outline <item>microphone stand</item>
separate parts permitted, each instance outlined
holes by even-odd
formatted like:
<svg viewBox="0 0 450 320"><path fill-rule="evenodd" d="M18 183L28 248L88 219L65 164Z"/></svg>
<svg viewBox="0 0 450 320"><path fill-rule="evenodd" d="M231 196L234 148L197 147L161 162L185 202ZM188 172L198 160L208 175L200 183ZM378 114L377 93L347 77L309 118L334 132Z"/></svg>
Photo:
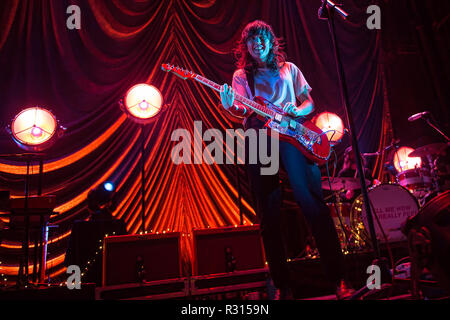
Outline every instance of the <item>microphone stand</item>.
<svg viewBox="0 0 450 320"><path fill-rule="evenodd" d="M430 126L434 129L448 141L446 142L450 142L450 138L442 131L435 125L432 123L428 117L424 118L424 119L427 123Z"/></svg>
<svg viewBox="0 0 450 320"><path fill-rule="evenodd" d="M360 179L361 187L368 225L371 238L375 255L372 265L379 265L382 275L390 277L386 259L381 257L381 253L376 235L372 213L367 187L365 182L365 178L360 151L358 144L355 127L349 101L348 90L343 67L337 42L334 19L335 12L339 14L344 20L348 18L348 14L340 8L334 2L327 0L322 0L322 5L319 11L319 19L326 20L328 21L328 25L333 45L335 57L339 79L341 95L343 99L346 114L352 140L352 147L354 151L358 174ZM357 299L366 293L370 289L366 286L354 293L350 299Z"/></svg>

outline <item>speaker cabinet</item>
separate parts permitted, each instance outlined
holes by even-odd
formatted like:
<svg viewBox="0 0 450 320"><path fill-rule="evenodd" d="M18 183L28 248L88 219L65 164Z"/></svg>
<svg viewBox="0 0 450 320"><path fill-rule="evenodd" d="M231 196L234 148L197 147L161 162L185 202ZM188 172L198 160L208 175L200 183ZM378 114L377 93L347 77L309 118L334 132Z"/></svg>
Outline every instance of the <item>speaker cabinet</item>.
<svg viewBox="0 0 450 320"><path fill-rule="evenodd" d="M103 286L155 281L160 280L180 278L181 274L180 249L180 232L171 232L173 233L117 236L108 237L104 239L103 262L103 273L102 282Z"/></svg>
<svg viewBox="0 0 450 320"><path fill-rule="evenodd" d="M193 269L193 275L206 275L263 268L265 267L265 258L259 230L259 225L246 226L200 229L193 229L194 254Z"/></svg>

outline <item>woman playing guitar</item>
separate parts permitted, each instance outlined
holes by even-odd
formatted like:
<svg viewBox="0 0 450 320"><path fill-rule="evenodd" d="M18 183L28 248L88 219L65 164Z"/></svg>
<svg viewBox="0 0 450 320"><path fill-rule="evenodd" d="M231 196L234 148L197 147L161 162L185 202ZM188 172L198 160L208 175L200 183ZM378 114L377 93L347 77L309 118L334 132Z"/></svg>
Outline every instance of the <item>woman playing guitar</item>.
<svg viewBox="0 0 450 320"><path fill-rule="evenodd" d="M244 129L260 129L264 127L265 119L234 99L236 94L252 99L256 96L261 97L267 104L281 107L284 113L293 117L305 116L313 112L314 106L310 93L311 89L299 68L295 64L285 61L285 55L271 27L262 21L254 21L246 26L242 33L236 52L238 70L233 75L232 87L224 84L220 95L223 107L235 115L244 117ZM279 150L280 162L286 171L296 200L309 224L320 254L320 258L331 281L336 284L336 294L339 299L351 296L352 290L344 278L343 257L335 227L328 208L323 199L321 184L321 175L318 165L309 160L292 144L280 139ZM271 276L281 299L293 298L291 285L293 278L289 269L282 240L281 217L280 211L281 201L281 189L277 175L261 175L261 164L248 164L248 171L250 182L256 205L256 210L260 223L262 237ZM302 103L296 108L296 99Z"/></svg>

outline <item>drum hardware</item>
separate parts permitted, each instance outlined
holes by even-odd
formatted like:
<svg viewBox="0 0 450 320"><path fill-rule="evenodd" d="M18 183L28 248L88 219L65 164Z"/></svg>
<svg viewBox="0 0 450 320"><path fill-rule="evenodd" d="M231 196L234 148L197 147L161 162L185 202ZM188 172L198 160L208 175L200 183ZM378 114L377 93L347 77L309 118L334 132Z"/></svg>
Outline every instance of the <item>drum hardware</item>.
<svg viewBox="0 0 450 320"><path fill-rule="evenodd" d="M361 186L359 179L350 177L335 177L329 180L325 176L322 180L322 187L323 189L332 191L332 193L328 198L334 198L336 201L327 203L334 221L343 252L348 253L355 252L355 250L361 250L367 247L368 243L368 239L361 235L361 229L367 230L365 226L360 226L356 227L352 226L351 215L352 203L345 202L341 195L348 191L359 190ZM370 181L366 179L366 186L370 186Z"/></svg>
<svg viewBox="0 0 450 320"><path fill-rule="evenodd" d="M433 275L433 277L442 288L450 293L450 261L448 253L450 249L450 238L448 237L450 230L450 226L448 222L450 221L450 189L434 198L423 207L417 215L409 219L403 231L408 238L408 244L411 260L411 284L413 297L417 299L422 298L421 289L422 275L425 270Z"/></svg>
<svg viewBox="0 0 450 320"><path fill-rule="evenodd" d="M423 146L418 148L412 152L407 156L412 157L426 157L430 155L434 155L439 156L443 154L448 146L446 143L435 143L426 145Z"/></svg>
<svg viewBox="0 0 450 320"><path fill-rule="evenodd" d="M333 191L332 196L334 196L335 202L326 203L330 210L331 215L334 221L339 241L341 245L341 249L344 254L353 253L356 249L360 249L359 242L357 239L358 234L354 232L350 225L350 210L351 206L350 203L343 202L340 193L347 191L344 189L337 189Z"/></svg>
<svg viewBox="0 0 450 320"><path fill-rule="evenodd" d="M433 119L435 123L436 121L432 115L429 111L426 111L416 114L415 114L408 118L408 121L414 121L419 119L423 119L426 123L440 134L448 143L435 143L423 146L417 149L411 153L411 156L415 156L426 157L430 166L431 173L433 181L433 186L435 190L430 190L427 195L422 198L421 201L426 202L426 198L434 193L441 193L440 186L439 186L436 162L450 144L450 138L435 124L430 120Z"/></svg>
<svg viewBox="0 0 450 320"><path fill-rule="evenodd" d="M352 190L357 190L361 188L361 185L359 179L355 178L347 177L335 177L331 179L330 180L329 182L327 178L322 179L322 188L326 190L336 191L340 191L345 190L343 191ZM366 186L370 186L370 181L367 179L365 179Z"/></svg>
<svg viewBox="0 0 450 320"><path fill-rule="evenodd" d="M440 189L438 178L439 180L438 173L438 169L436 165L436 162L438 158L438 156L436 156L433 160L433 156L430 154L426 156L430 167L432 182L433 188L434 186L434 191L438 192L438 194L441 190Z"/></svg>
<svg viewBox="0 0 450 320"><path fill-rule="evenodd" d="M343 180L336 181L337 178L333 177L331 180L329 177L323 177L322 180L322 187L323 189L332 191L332 193L327 197L323 200L332 199L332 202L328 202L327 205L329 208L330 213L335 225L336 230L341 247L341 249L344 253L349 251L348 250L350 242L350 237L347 231L347 225L343 221L343 207L341 207L345 204L341 202L340 194L343 190L342 186L346 182Z"/></svg>
<svg viewBox="0 0 450 320"><path fill-rule="evenodd" d="M398 147L399 142L400 144L400 139L396 139L392 141L391 144L384 148L383 150L372 153L363 153L362 156L364 157L368 157L379 156L383 154L385 152L394 147Z"/></svg>
<svg viewBox="0 0 450 320"><path fill-rule="evenodd" d="M432 144L424 145L411 152L410 157L418 157L425 158L428 164L429 168L420 168L405 170L396 175L397 181L399 184L408 189L416 196L419 202L420 206L423 206L432 194L441 193L441 189L439 184L439 180L437 162L440 156L444 153L448 146L446 143L434 143Z"/></svg>
<svg viewBox="0 0 450 320"><path fill-rule="evenodd" d="M434 129L449 142L450 142L450 138L441 130L436 125L431 122L430 118L434 119L433 115L428 111L425 111L417 114L415 114L408 118L408 121L412 122L413 121L420 119L422 119L426 121L428 125L432 127Z"/></svg>
<svg viewBox="0 0 450 320"><path fill-rule="evenodd" d="M415 196L419 199L423 198L427 194L429 193L432 188L432 177L429 170L426 168L416 168L414 169L405 170L397 174L396 179L398 184L408 189Z"/></svg>
<svg viewBox="0 0 450 320"><path fill-rule="evenodd" d="M339 226L337 230L338 237L341 243L341 249L346 250L350 249L350 237L348 233L346 232L347 226L343 221L343 214L342 209L343 202L342 204L339 192L334 191L336 192L333 192L335 196L335 200L333 203L337 218L338 218ZM336 223L334 225L338 226ZM344 242L342 240L343 238Z"/></svg>

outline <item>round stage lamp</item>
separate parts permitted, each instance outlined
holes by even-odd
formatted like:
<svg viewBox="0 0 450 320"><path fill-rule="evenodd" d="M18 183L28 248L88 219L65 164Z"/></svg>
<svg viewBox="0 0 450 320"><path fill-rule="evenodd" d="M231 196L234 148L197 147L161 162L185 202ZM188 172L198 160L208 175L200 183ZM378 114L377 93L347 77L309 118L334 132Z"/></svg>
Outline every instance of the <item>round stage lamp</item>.
<svg viewBox="0 0 450 320"><path fill-rule="evenodd" d="M122 105L126 114L136 122L140 123L144 123L150 122L152 118L156 116L161 110L163 102L162 96L159 90L153 86L146 84L137 84L128 90L123 100Z"/></svg>
<svg viewBox="0 0 450 320"><path fill-rule="evenodd" d="M344 124L341 118L337 115L333 113L329 112L324 112L320 114L315 118L315 125L319 128L324 132L326 132L329 141L333 145L339 142L342 138L345 132Z"/></svg>
<svg viewBox="0 0 450 320"><path fill-rule="evenodd" d="M41 151L49 147L54 141L60 130L58 123L54 115L49 111L40 107L31 107L33 108L28 108L20 112L14 119L8 129L9 129L14 141L23 149L30 151Z"/></svg>
<svg viewBox="0 0 450 320"><path fill-rule="evenodd" d="M415 150L414 149L409 147L400 147L395 153L393 163L394 161L394 166L398 172L402 172L406 170L418 168L422 167L421 166L422 162L420 157L411 157L407 156L412 152Z"/></svg>

